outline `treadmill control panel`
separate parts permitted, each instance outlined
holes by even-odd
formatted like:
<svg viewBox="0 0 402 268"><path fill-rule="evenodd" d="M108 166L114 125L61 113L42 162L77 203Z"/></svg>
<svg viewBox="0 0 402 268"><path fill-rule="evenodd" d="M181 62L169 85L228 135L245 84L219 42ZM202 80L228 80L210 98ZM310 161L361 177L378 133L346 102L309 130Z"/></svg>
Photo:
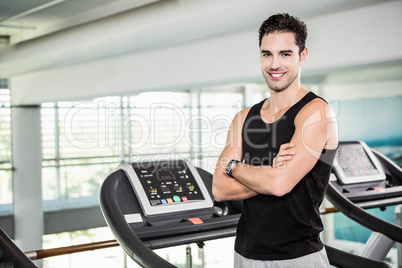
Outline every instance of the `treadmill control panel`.
<svg viewBox="0 0 402 268"><path fill-rule="evenodd" d="M117 168L124 170L131 184L139 202L143 210L144 216L150 216L168 213L181 212L188 210L211 208L213 207L213 202L203 182L194 166L189 162L182 160L162 160L164 161L146 162L139 162L128 164L122 164Z"/></svg>
<svg viewBox="0 0 402 268"><path fill-rule="evenodd" d="M351 142L340 142L336 157L334 163L334 170L337 177L343 184L349 184L384 180L386 177L379 162L365 143L360 141L353 141Z"/></svg>
<svg viewBox="0 0 402 268"><path fill-rule="evenodd" d="M204 200L204 197L192 173L185 162L181 161L176 161L172 162L166 162L161 165L135 163L133 166L135 172L141 183L142 187L146 190L146 194L151 206L155 206L178 202L185 202L193 200Z"/></svg>

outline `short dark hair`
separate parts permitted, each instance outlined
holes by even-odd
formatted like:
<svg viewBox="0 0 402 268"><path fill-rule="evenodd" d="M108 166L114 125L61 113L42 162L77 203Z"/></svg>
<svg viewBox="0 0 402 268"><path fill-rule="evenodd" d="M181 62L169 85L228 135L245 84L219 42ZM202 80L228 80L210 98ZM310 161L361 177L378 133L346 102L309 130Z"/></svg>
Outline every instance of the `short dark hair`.
<svg viewBox="0 0 402 268"><path fill-rule="evenodd" d="M299 47L299 55L304 50L307 37L307 28L305 23L297 18L290 15L286 13L276 14L271 16L261 24L259 31L259 46L261 47L262 38L270 33L279 32L287 32L294 33L296 45Z"/></svg>

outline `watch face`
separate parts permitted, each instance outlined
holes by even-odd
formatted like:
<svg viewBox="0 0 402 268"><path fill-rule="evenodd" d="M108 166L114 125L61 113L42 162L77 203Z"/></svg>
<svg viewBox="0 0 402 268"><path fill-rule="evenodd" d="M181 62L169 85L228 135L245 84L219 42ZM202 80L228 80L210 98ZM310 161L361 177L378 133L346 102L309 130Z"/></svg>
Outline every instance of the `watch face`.
<svg viewBox="0 0 402 268"><path fill-rule="evenodd" d="M233 163L232 161L229 161L227 166L226 169L226 173L230 176L231 167Z"/></svg>
<svg viewBox="0 0 402 268"><path fill-rule="evenodd" d="M226 174L230 176L231 177L232 177L231 172L232 174L232 166L235 164L233 163L240 162L235 160L230 160L226 168Z"/></svg>

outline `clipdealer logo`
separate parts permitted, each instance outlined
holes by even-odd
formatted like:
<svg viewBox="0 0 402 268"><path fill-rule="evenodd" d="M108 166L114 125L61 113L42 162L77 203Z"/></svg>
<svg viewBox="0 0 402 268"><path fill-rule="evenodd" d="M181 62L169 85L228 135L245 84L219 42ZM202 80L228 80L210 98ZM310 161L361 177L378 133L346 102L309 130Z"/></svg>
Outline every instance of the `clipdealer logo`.
<svg viewBox="0 0 402 268"><path fill-rule="evenodd" d="M93 102L80 103L69 109L64 118L64 130L66 138L70 144L78 148L84 149L107 148L114 148L123 144L128 147L137 150L145 147L155 149L167 149L172 148L183 142L183 141L194 149L223 148L226 142L226 137L229 126L232 120L232 116L225 114L219 114L209 117L199 114L191 115L190 108L182 108L170 103L152 103L144 109L148 112L142 113L136 113L134 108L132 113L126 114L125 109L120 107L114 103L107 103L103 101ZM91 121L91 127L86 125L89 119L95 119L95 122ZM237 103L240 110L241 108L241 103Z"/></svg>

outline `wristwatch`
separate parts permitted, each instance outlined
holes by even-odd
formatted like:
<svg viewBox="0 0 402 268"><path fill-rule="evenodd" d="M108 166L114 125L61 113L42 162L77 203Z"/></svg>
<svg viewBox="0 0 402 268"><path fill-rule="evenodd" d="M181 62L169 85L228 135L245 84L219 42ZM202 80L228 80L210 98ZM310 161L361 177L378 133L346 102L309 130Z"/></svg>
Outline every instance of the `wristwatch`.
<svg viewBox="0 0 402 268"><path fill-rule="evenodd" d="M231 177L234 178L232 175L232 172L236 164L236 163L240 163L240 161L233 159L229 161L227 166L226 169L226 174Z"/></svg>

